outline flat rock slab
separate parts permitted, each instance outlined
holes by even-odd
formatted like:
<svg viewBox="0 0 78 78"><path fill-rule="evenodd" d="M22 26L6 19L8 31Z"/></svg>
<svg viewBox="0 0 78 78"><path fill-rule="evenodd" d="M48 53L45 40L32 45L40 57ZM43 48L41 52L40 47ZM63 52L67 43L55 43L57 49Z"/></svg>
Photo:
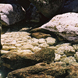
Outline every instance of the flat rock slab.
<svg viewBox="0 0 78 78"><path fill-rule="evenodd" d="M57 15L54 17L47 23L41 26L40 29L45 29L55 33L56 34L62 37L63 37L63 39L74 42L78 42L78 13L64 13L66 14Z"/></svg>

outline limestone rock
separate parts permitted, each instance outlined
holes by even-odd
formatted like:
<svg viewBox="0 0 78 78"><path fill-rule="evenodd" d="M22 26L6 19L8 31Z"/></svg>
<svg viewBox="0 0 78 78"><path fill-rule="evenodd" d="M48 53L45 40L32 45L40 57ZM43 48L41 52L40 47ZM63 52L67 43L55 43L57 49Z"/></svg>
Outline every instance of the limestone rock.
<svg viewBox="0 0 78 78"><path fill-rule="evenodd" d="M74 56L77 62L78 62L78 53L77 51L75 55L74 53Z"/></svg>
<svg viewBox="0 0 78 78"><path fill-rule="evenodd" d="M46 41L48 45L52 45L56 43L56 39L51 37L47 37L49 38L46 38Z"/></svg>
<svg viewBox="0 0 78 78"><path fill-rule="evenodd" d="M63 39L74 42L78 42L78 14L76 13L64 13L66 14L57 15L54 17L47 23L41 26L40 29L45 29L55 33L56 34L62 37L63 37Z"/></svg>
<svg viewBox="0 0 78 78"><path fill-rule="evenodd" d="M78 51L78 44L74 44L73 47L75 51Z"/></svg>
<svg viewBox="0 0 78 78"><path fill-rule="evenodd" d="M76 63L76 61L74 57L70 56L71 57L68 57L61 59L61 61L66 63L67 64L71 64Z"/></svg>
<svg viewBox="0 0 78 78"><path fill-rule="evenodd" d="M50 34L46 34L41 32L35 32L30 34L32 35L30 36L37 38L37 39L42 38L46 38L52 36Z"/></svg>
<svg viewBox="0 0 78 78"><path fill-rule="evenodd" d="M41 43L45 43L46 42L44 38L42 38L40 39L39 40L40 45Z"/></svg>
<svg viewBox="0 0 78 78"><path fill-rule="evenodd" d="M49 46L46 42L41 44L37 47L43 48L48 47L49 47Z"/></svg>
<svg viewBox="0 0 78 78"><path fill-rule="evenodd" d="M60 54L56 54L55 52L55 61L59 61L61 59L61 55Z"/></svg>
<svg viewBox="0 0 78 78"><path fill-rule="evenodd" d="M25 12L21 6L20 5L12 4L0 4L0 12L2 25L5 25L6 26L14 24L24 19L25 17Z"/></svg>
<svg viewBox="0 0 78 78"><path fill-rule="evenodd" d="M67 73L69 74L65 77L68 78L77 78L78 76L78 64L74 65L70 65L67 67L68 69Z"/></svg>

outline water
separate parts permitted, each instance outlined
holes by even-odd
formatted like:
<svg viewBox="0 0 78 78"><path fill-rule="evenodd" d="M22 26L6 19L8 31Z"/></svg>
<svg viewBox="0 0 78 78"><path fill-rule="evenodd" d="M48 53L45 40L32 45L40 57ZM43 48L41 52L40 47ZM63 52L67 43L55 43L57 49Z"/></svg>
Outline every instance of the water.
<svg viewBox="0 0 78 78"><path fill-rule="evenodd" d="M0 68L0 78L9 78L7 76L9 72L13 71L3 66L1 67Z"/></svg>

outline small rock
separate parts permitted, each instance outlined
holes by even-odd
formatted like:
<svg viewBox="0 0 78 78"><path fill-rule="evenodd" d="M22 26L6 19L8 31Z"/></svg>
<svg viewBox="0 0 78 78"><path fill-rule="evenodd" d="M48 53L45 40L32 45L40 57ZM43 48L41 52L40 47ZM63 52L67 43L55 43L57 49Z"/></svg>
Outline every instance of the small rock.
<svg viewBox="0 0 78 78"><path fill-rule="evenodd" d="M42 49L36 46L34 46L32 50L33 52L37 52L38 51Z"/></svg>
<svg viewBox="0 0 78 78"><path fill-rule="evenodd" d="M73 47L71 46L62 46L56 49L58 50L55 50L55 53L62 54L60 55L66 54L68 56L73 56L75 53L75 51Z"/></svg>
<svg viewBox="0 0 78 78"><path fill-rule="evenodd" d="M32 38L31 42L32 40L31 44L34 46L38 46L39 45L38 42L39 40L35 38Z"/></svg>
<svg viewBox="0 0 78 78"><path fill-rule="evenodd" d="M39 44L38 47L42 48L49 47L49 45L45 42L46 43Z"/></svg>
<svg viewBox="0 0 78 78"><path fill-rule="evenodd" d="M1 54L6 54L7 53L11 51L1 50Z"/></svg>
<svg viewBox="0 0 78 78"><path fill-rule="evenodd" d="M47 37L49 38L46 38L46 41L48 45L52 45L56 43L56 39L51 37Z"/></svg>
<svg viewBox="0 0 78 78"><path fill-rule="evenodd" d="M39 39L39 44L45 43L46 42L44 38L40 38L42 39Z"/></svg>
<svg viewBox="0 0 78 78"><path fill-rule="evenodd" d="M30 36L37 38L37 39L42 38L46 38L52 36L50 34L46 34L41 32L35 32L30 34L32 35Z"/></svg>
<svg viewBox="0 0 78 78"><path fill-rule="evenodd" d="M34 47L30 44L25 44L27 45L24 45L20 48L23 50L28 50L26 49L32 50L33 48Z"/></svg>
<svg viewBox="0 0 78 78"><path fill-rule="evenodd" d="M70 56L71 57L68 57L61 59L61 61L66 63L68 65L69 64L76 63L76 61L74 57Z"/></svg>
<svg viewBox="0 0 78 78"><path fill-rule="evenodd" d="M55 52L55 61L59 61L61 57L61 55L60 54L56 54Z"/></svg>

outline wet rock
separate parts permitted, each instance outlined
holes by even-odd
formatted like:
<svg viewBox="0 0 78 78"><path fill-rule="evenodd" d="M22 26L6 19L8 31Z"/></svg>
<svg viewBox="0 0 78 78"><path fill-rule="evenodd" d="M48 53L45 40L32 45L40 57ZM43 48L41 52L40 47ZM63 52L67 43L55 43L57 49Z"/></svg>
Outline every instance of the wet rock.
<svg viewBox="0 0 78 78"><path fill-rule="evenodd" d="M39 62L45 62L49 63L53 61L54 61L55 56L54 51L53 49L48 48L44 48L39 51L34 53L28 53L30 54L26 53L19 53L21 52L18 53L14 52L10 52L5 54L1 56L2 62L3 60L3 65L6 66L11 69L16 69L28 66L35 64Z"/></svg>
<svg viewBox="0 0 78 78"><path fill-rule="evenodd" d="M0 4L0 9L1 19L2 25L5 25L6 26L14 24L24 19L25 19L25 12L23 8L19 5L15 4Z"/></svg>

